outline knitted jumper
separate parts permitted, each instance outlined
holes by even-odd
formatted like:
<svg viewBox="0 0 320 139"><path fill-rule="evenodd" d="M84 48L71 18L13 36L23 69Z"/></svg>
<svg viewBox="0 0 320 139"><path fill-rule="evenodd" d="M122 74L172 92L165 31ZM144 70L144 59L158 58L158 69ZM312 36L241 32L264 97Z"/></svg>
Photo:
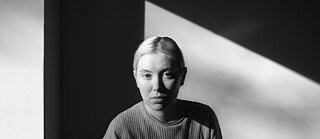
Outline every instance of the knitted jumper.
<svg viewBox="0 0 320 139"><path fill-rule="evenodd" d="M163 123L151 116L146 110L143 102L139 102L130 108L122 112L115 117L111 122L105 134L103 139L222 139L219 124L216 116L212 109L209 106L194 102L187 101L183 100L179 100L186 104L187 109L184 115L181 119L176 122L172 123Z"/></svg>

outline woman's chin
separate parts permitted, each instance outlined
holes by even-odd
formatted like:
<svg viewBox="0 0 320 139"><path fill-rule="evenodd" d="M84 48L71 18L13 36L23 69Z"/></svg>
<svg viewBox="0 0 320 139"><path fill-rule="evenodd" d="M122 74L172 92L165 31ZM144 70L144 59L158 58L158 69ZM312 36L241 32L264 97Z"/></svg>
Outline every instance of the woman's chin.
<svg viewBox="0 0 320 139"><path fill-rule="evenodd" d="M162 111L166 109L167 105L163 103L150 103L146 105L152 110L155 111Z"/></svg>
<svg viewBox="0 0 320 139"><path fill-rule="evenodd" d="M171 105L173 103L170 103L170 101L163 100L159 101L161 100L158 101L155 100L147 102L148 107L152 110L155 111L163 111Z"/></svg>

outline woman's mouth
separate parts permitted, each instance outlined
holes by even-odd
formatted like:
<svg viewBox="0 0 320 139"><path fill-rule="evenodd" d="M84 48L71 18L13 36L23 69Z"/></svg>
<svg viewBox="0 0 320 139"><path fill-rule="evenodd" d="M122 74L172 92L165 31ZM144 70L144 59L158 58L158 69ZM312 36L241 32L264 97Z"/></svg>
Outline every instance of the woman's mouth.
<svg viewBox="0 0 320 139"><path fill-rule="evenodd" d="M152 97L150 98L152 99L160 99L167 98L169 96L165 94L160 94Z"/></svg>
<svg viewBox="0 0 320 139"><path fill-rule="evenodd" d="M164 100L168 97L168 95L162 94L160 95L151 97L151 100L156 102L160 102Z"/></svg>

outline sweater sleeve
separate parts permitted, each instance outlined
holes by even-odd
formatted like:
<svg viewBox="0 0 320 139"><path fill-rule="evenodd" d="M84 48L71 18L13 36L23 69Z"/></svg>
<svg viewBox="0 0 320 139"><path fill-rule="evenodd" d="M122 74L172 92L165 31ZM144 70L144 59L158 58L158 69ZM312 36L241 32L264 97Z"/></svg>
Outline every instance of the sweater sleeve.
<svg viewBox="0 0 320 139"><path fill-rule="evenodd" d="M114 130L110 130L108 129L103 138L104 139L120 139L117 134Z"/></svg>
<svg viewBox="0 0 320 139"><path fill-rule="evenodd" d="M117 125L115 121L116 120L112 120L108 127L108 128L103 138L104 139L120 139L118 132L116 127Z"/></svg>

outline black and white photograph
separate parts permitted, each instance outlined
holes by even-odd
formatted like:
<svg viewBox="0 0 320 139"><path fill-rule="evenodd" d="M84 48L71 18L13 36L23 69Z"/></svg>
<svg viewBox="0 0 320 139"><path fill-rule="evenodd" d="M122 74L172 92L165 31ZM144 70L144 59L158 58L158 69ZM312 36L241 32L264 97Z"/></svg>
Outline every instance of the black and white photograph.
<svg viewBox="0 0 320 139"><path fill-rule="evenodd" d="M274 1L250 0L246 1L190 0L74 0L0 0L0 139L179 139L320 139L320 68L319 64L320 30L320 6L317 2L305 1L288 1L282 0Z"/></svg>

